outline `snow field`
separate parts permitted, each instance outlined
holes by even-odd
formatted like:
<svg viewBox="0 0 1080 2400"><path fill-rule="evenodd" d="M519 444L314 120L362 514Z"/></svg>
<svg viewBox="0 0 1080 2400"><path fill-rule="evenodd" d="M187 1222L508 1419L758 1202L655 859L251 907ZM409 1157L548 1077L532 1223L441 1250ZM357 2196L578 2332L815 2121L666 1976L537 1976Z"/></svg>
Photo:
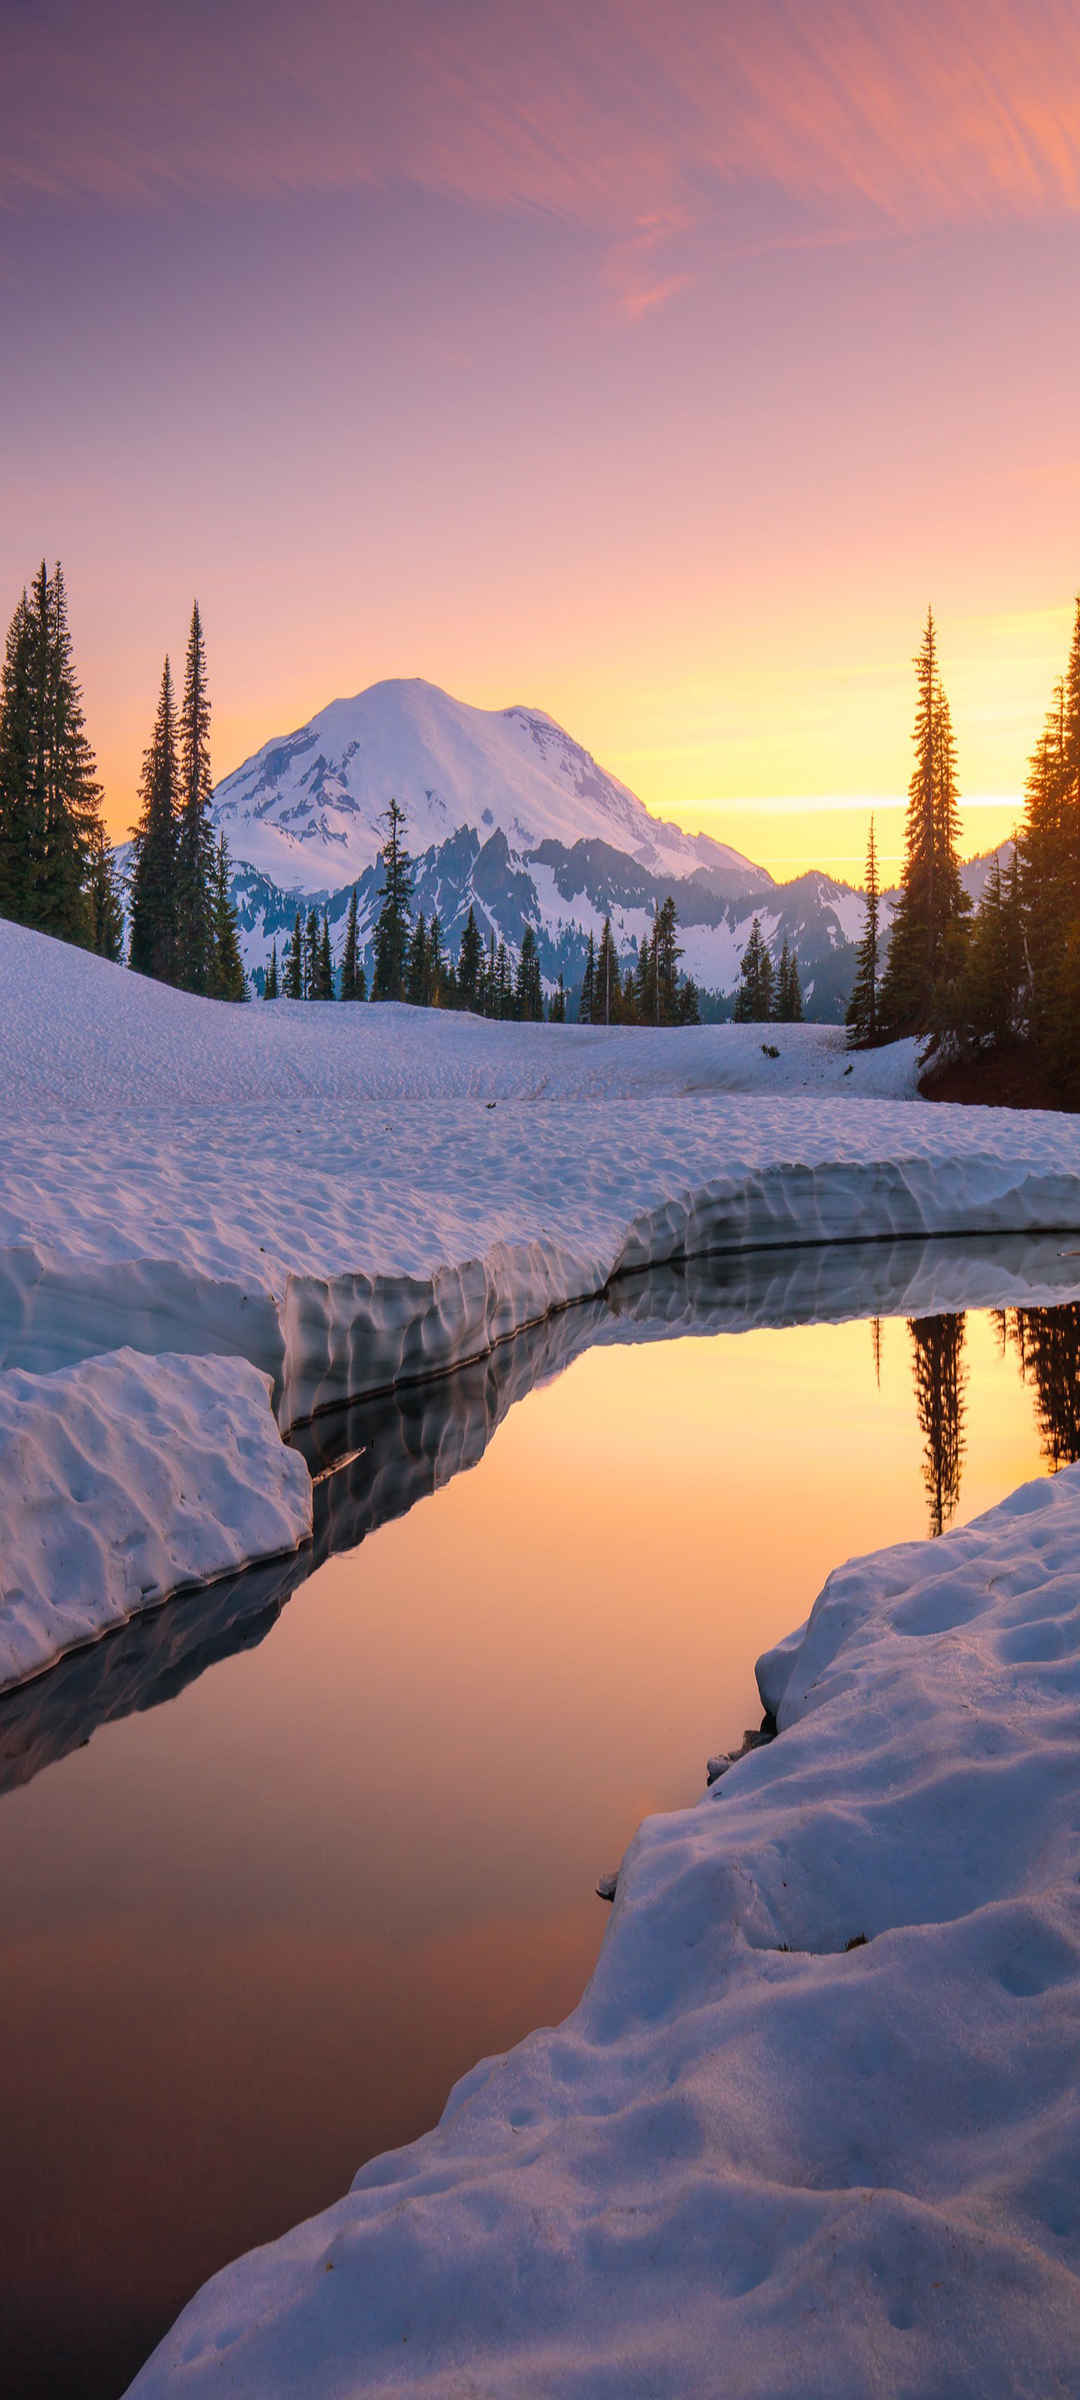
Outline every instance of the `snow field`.
<svg viewBox="0 0 1080 2400"><path fill-rule="evenodd" d="M733 2389L744 2399L1042 2400L1074 2392L1080 2329L1080 2198L1076 2064L1080 2013L1080 1468L1027 1487L967 1529L856 1560L831 1576L803 1632L759 1663L762 1698L779 1712L780 1739L740 1759L692 1809L645 1822L625 1858L597 1971L572 2017L465 2077L432 2134L363 2168L345 2200L215 2277L191 2304L131 2388L139 2400L414 2394L429 2400L663 2400Z"/></svg>
<svg viewBox="0 0 1080 2400"><path fill-rule="evenodd" d="M0 1687L36 1674L64 1651L99 1634L181 1588L300 1545L312 1532L311 1486L304 1460L282 1444L271 1409L269 1380L243 1359L147 1356L121 1350L45 1376L11 1370L0 1377Z"/></svg>

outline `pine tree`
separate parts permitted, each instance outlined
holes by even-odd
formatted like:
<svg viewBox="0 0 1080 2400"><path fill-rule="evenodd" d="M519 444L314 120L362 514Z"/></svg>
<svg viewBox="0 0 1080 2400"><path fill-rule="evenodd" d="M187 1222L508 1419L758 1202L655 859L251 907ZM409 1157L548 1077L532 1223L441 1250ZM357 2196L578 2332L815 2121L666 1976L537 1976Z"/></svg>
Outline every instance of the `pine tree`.
<svg viewBox="0 0 1080 2400"><path fill-rule="evenodd" d="M798 970L797 957L785 935L775 984L773 1013L775 1021L784 1023L801 1022L803 1014L801 986Z"/></svg>
<svg viewBox="0 0 1080 2400"><path fill-rule="evenodd" d="M701 1021L699 998L696 985L693 979L688 977L680 985L677 1004L677 1022L681 1025L699 1025Z"/></svg>
<svg viewBox="0 0 1080 2400"><path fill-rule="evenodd" d="M983 896L971 926L957 1008L952 1028L965 1043L1003 1045L1019 1031L1024 979L1024 958L1018 873L1016 859L1004 874L998 856L994 855Z"/></svg>
<svg viewBox="0 0 1080 2400"><path fill-rule="evenodd" d="M85 725L81 692L74 667L62 568L58 562L50 578L44 561L28 595L24 591L9 630L0 689L0 908L22 922L66 940L85 943L92 937L87 881L100 823L100 788Z"/></svg>
<svg viewBox="0 0 1080 2400"><path fill-rule="evenodd" d="M867 914L865 930L857 951L855 978L846 1016L849 1042L851 1047L867 1046L876 1042L878 1033L879 933L880 895L878 879L874 819L871 815L867 851L865 893Z"/></svg>
<svg viewBox="0 0 1080 2400"><path fill-rule="evenodd" d="M620 1020L625 1024L632 1025L638 1022L637 976L634 964L628 963L624 972L620 1006Z"/></svg>
<svg viewBox="0 0 1080 2400"><path fill-rule="evenodd" d="M1019 838L1019 906L1025 970L1021 1007L1030 1037L1041 1050L1063 1089L1074 1096L1080 1076L1080 603L1078 599L1065 678L1055 692L1054 704L1029 772L1025 818Z"/></svg>
<svg viewBox="0 0 1080 2400"><path fill-rule="evenodd" d="M335 997L333 960L328 915L328 910L324 908L322 924L319 940L316 998L323 1001L332 1001Z"/></svg>
<svg viewBox="0 0 1080 2400"><path fill-rule="evenodd" d="M539 957L535 932L531 924L525 924L515 986L516 1013L522 1021L537 1022L543 1019L543 995Z"/></svg>
<svg viewBox="0 0 1080 2400"><path fill-rule="evenodd" d="M362 971L359 961L358 917L358 893L355 885L350 896L341 966L341 1001L356 1002L364 996L361 989Z"/></svg>
<svg viewBox="0 0 1080 2400"><path fill-rule="evenodd" d="M914 733L915 763L910 784L901 893L893 921L887 965L880 986L878 1011L880 1028L888 1037L928 1031L947 1015L963 963L963 924L967 909L957 853L958 813L955 747L948 704L941 684L933 612L929 610L920 651L916 659L917 699Z"/></svg>
<svg viewBox="0 0 1080 2400"><path fill-rule="evenodd" d="M441 926L437 911L431 917L428 930L427 969L427 1004L438 1007L442 1005L447 974L446 962L443 951Z"/></svg>
<svg viewBox="0 0 1080 2400"><path fill-rule="evenodd" d="M508 951L504 940L500 939L495 957L494 980L495 999L494 1014L499 1019L509 1019L514 1013L514 989Z"/></svg>
<svg viewBox="0 0 1080 2400"><path fill-rule="evenodd" d="M483 967L483 947L471 904L461 938L457 974L457 982L460 1005L467 1010L478 1009Z"/></svg>
<svg viewBox="0 0 1080 2400"><path fill-rule="evenodd" d="M129 962L133 970L170 983L176 981L177 961L176 888L176 841L177 745L176 720L170 664L165 658L153 736L144 757L140 794L142 809L133 840Z"/></svg>
<svg viewBox="0 0 1080 2400"><path fill-rule="evenodd" d="M597 976L596 950L593 934L590 930L578 1011L578 1023L590 1023L594 1021L596 1004Z"/></svg>
<svg viewBox="0 0 1080 2400"><path fill-rule="evenodd" d="M216 862L210 812L212 792L209 743L210 710L204 643L198 602L193 605L186 660L184 690L179 713L179 767L176 866L177 977L184 988L206 993L214 971L216 888Z"/></svg>
<svg viewBox="0 0 1080 2400"><path fill-rule="evenodd" d="M114 962L121 961L123 945L123 914L114 856L99 819L95 827L91 843L87 889L88 923L88 946L99 955Z"/></svg>
<svg viewBox="0 0 1080 2400"><path fill-rule="evenodd" d="M263 994L264 1000L278 1000L280 990L277 944L275 939L272 948L272 955L265 976Z"/></svg>
<svg viewBox="0 0 1080 2400"><path fill-rule="evenodd" d="M555 990L551 997L548 1013L549 1022L562 1024L566 1023L566 996L563 976L560 970Z"/></svg>
<svg viewBox="0 0 1080 2400"><path fill-rule="evenodd" d="M736 1022L767 1022L772 1016L774 982L772 960L761 933L760 920L756 915L740 963L740 981L734 1004L733 1017Z"/></svg>
<svg viewBox="0 0 1080 2400"><path fill-rule="evenodd" d="M673 896L668 895L656 912L654 920L652 951L652 978L654 986L655 1023L669 1026L678 1020L678 960L683 954L677 939L677 912Z"/></svg>
<svg viewBox="0 0 1080 2400"><path fill-rule="evenodd" d="M621 980L617 955L612 933L610 916L606 916L596 961L593 1011L594 1021L607 1025L617 1022L620 1014Z"/></svg>
<svg viewBox="0 0 1080 2400"><path fill-rule="evenodd" d="M489 941L482 988L482 1010L485 1017L492 1018L497 1014L496 998L496 948L494 927L489 929Z"/></svg>
<svg viewBox="0 0 1080 2400"><path fill-rule="evenodd" d="M245 1002L249 996L240 950L238 923L230 892L230 861L225 835L221 832L216 850L212 896L213 904L213 946L209 974L209 996L228 1002Z"/></svg>
<svg viewBox="0 0 1080 2400"><path fill-rule="evenodd" d="M308 912L305 928L303 962L304 998L309 1001L317 1000L320 969L320 928L316 909L312 905Z"/></svg>
<svg viewBox="0 0 1080 2400"><path fill-rule="evenodd" d="M653 951L647 932L642 935L639 946L635 983L636 1017L642 1023L648 1025L658 1021L658 996Z"/></svg>
<svg viewBox="0 0 1080 2400"><path fill-rule="evenodd" d="M300 1000L304 998L304 943L300 909L295 914L293 933L285 954L283 991L285 999Z"/></svg>
<svg viewBox="0 0 1080 2400"><path fill-rule="evenodd" d="M406 954L404 977L404 997L414 1006L425 1006L429 997L429 972L427 928L424 912L421 911L416 921Z"/></svg>
<svg viewBox="0 0 1080 2400"><path fill-rule="evenodd" d="M382 821L388 827L382 854L384 876L379 914L374 928L374 967L372 993L373 1000L401 1000L404 994L405 963L409 936L412 893L412 862L404 845L405 813L393 797Z"/></svg>

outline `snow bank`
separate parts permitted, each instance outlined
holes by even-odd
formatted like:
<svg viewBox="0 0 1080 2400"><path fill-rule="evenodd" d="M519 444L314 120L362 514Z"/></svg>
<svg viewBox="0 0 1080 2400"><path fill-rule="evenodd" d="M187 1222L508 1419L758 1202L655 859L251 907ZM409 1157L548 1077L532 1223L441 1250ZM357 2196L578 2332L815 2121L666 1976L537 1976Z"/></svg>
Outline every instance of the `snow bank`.
<svg viewBox="0 0 1080 2400"><path fill-rule="evenodd" d="M311 1490L305 1462L282 1445L271 1410L269 1381L245 1361L164 1356L152 1359L125 1350L42 1378L18 1370L0 1375L0 1686L33 1675L63 1652L95 1637L180 1588L236 1569L249 1561L296 1548L311 1531Z"/></svg>
<svg viewBox="0 0 1080 2400"><path fill-rule="evenodd" d="M134 2383L137 2399L418 2394L429 2400L682 2400L692 2391L849 2400L903 2392L908 2400L1040 2400L1074 2391L1080 2336L1080 2198L1075 2087L1080 1963L1080 1468L1026 1488L963 1531L852 1562L830 1578L802 1635L761 1662L762 1695L779 1710L780 1739L740 1760L692 1810L645 1822L625 1859L598 1969L573 2016L464 2078L434 2133L364 2168L346 2199L208 2283Z"/></svg>

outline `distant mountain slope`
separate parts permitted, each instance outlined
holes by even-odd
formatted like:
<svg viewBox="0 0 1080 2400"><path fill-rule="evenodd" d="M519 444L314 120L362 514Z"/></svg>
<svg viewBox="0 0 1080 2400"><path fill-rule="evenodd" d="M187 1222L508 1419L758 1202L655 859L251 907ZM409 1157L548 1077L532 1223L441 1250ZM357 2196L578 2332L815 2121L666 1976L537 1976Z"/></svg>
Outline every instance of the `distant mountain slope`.
<svg viewBox="0 0 1080 2400"><path fill-rule="evenodd" d="M483 840L464 826L446 842L428 849L416 862L414 905L428 917L437 912L446 949L455 957L470 906L484 939L504 940L515 957L527 922L536 930L542 975L550 989L561 972L571 994L580 984L590 931L597 937L608 914L623 965L630 964L659 904L669 892L676 898L684 968L724 1014L738 981L740 957L756 913L766 939L778 950L785 937L798 952L808 1014L827 1023L842 1017L853 974L854 947L865 917L862 895L815 872L782 886L768 883L735 900L716 896L699 876L654 875L606 843L590 841L567 846L548 840L533 854L514 853L501 830ZM259 977L276 939L279 957L298 908L327 907L335 956L339 956L351 885L301 896L276 888L259 870L238 865L233 882L246 966ZM371 938L382 881L382 867L376 861L356 881L359 925L367 966L371 965Z"/></svg>
<svg viewBox="0 0 1080 2400"><path fill-rule="evenodd" d="M768 873L722 843L661 821L547 715L521 706L489 712L466 705L421 679L378 682L352 699L336 700L291 735L270 741L216 787L214 821L224 831L233 859L261 871L282 890L325 891L357 878L372 864L382 840L380 818L393 794L407 811L409 845L417 854L441 845L465 826L481 837L499 830L515 853L532 853L549 840L568 847L589 839L607 843L650 872L670 877L699 874L714 894L733 898L771 883Z"/></svg>

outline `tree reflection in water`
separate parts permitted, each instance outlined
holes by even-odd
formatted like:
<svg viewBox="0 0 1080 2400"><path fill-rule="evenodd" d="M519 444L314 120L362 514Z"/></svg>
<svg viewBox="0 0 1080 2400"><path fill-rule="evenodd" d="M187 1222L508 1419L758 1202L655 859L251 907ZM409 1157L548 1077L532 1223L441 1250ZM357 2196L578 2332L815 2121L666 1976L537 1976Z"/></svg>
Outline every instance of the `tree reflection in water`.
<svg viewBox="0 0 1080 2400"><path fill-rule="evenodd" d="M964 1439L964 1313L952 1313L907 1320L913 1349L913 1379L918 1422L924 1438L923 1477L928 1499L931 1538L939 1537L954 1515L959 1501Z"/></svg>
<svg viewBox="0 0 1080 2400"><path fill-rule="evenodd" d="M1034 1388L1038 1430L1045 1459L1051 1473L1080 1459L1080 1303L1074 1302L1054 1307L1009 1310L1003 1320L1007 1338L1016 1347L1022 1380Z"/></svg>

